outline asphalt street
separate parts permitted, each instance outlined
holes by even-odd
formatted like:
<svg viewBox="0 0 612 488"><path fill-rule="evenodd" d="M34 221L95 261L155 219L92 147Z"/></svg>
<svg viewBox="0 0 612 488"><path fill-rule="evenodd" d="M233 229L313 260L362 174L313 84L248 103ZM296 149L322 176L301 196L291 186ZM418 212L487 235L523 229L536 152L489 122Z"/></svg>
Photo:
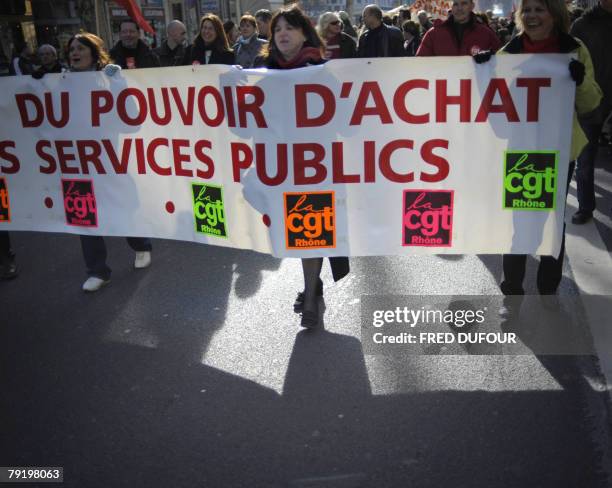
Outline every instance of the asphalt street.
<svg viewBox="0 0 612 488"><path fill-rule="evenodd" d="M606 370L612 351L587 324L581 332L592 338L598 353L586 355L524 355L444 354L442 350L426 355L365 355L361 338L361 304L365 295L500 295L501 256L389 257L351 259L351 275L335 285L328 268L324 267L325 309L322 328L312 331L299 330L299 316L291 311L295 294L301 287L301 269L298 259L280 260L261 254L182 242L154 240L153 265L147 270L132 270L133 253L122 238L107 238L113 281L98 293L86 295L79 288L86 277L77 236L15 232L13 239L21 272L16 280L0 283L1 425L0 466L63 466L65 487L438 487L595 488L611 486L612 419ZM597 224L589 224L604 245L581 241L580 230L568 225L568 257L559 294L561 302L580 299L591 282L602 283L612 272L601 263L584 272L583 248L596 247L609 259L611 246L612 172L608 159L599 158ZM528 259L527 293L535 293L535 258ZM521 340L528 343L530 333L522 330Z"/></svg>

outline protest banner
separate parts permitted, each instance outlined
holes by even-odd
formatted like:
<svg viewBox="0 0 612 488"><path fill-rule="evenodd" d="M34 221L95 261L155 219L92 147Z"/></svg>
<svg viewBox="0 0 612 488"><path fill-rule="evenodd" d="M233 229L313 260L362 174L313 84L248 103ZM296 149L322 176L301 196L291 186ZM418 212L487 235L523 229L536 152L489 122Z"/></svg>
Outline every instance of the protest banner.
<svg viewBox="0 0 612 488"><path fill-rule="evenodd" d="M517 253L557 254L560 249L575 86L568 73L566 55L495 56L488 64L476 65L470 57L336 60L320 66L291 70L246 70L225 66L204 66L123 71L110 78L100 72L47 75L41 80L24 77L0 79L0 229L166 238L254 250L282 257L430 254Z"/></svg>

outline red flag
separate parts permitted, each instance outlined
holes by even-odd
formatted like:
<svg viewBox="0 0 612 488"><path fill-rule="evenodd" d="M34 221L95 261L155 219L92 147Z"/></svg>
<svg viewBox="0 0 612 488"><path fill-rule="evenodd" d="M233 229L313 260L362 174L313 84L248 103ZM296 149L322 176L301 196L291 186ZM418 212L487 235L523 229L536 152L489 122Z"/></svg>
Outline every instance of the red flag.
<svg viewBox="0 0 612 488"><path fill-rule="evenodd" d="M118 4L126 9L129 16L132 19L145 31L151 34L155 34L154 30L151 26L144 18L140 9L136 4L134 0L113 0Z"/></svg>

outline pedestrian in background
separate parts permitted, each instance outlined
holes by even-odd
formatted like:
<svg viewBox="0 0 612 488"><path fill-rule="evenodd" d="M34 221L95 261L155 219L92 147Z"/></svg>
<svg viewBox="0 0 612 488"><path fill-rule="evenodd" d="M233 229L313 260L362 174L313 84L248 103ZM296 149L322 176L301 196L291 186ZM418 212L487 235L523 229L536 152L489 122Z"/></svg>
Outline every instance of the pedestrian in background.
<svg viewBox="0 0 612 488"><path fill-rule="evenodd" d="M224 31L228 40L229 45L232 46L235 44L240 34L236 25L232 20L226 20L223 24Z"/></svg>
<svg viewBox="0 0 612 488"><path fill-rule="evenodd" d="M41 77L48 73L61 73L65 71L64 66L59 62L56 49L51 44L42 44L38 50L38 56L41 63L40 67L31 75L35 78Z"/></svg>
<svg viewBox="0 0 612 488"><path fill-rule="evenodd" d="M325 44L325 58L329 60L334 59L354 58L356 54L356 43L350 36L342 32L343 24L338 14L334 12L324 12L319 18L317 29L318 33Z"/></svg>
<svg viewBox="0 0 612 488"><path fill-rule="evenodd" d="M420 39L419 35L420 31L419 24L410 20L406 20L402 25L402 30L404 38L404 50L406 56L415 57L420 44Z"/></svg>
<svg viewBox="0 0 612 488"><path fill-rule="evenodd" d="M267 9L260 9L255 13L255 17L257 24L260 39L269 40L270 36L270 25L272 17L272 13Z"/></svg>
<svg viewBox="0 0 612 488"><path fill-rule="evenodd" d="M397 57L404 56L403 42L403 37L401 31L397 27L387 25L383 23L383 13L378 5L371 4L365 7L363 11L363 21L366 28L359 37L357 52L357 57L363 58L382 57Z"/></svg>
<svg viewBox="0 0 612 488"><path fill-rule="evenodd" d="M240 36L234 46L235 62L244 68L250 68L254 67L255 60L261 53L263 48L267 45L267 41L259 38L256 19L251 15L247 14L242 16L239 23L240 29Z"/></svg>
<svg viewBox="0 0 612 488"><path fill-rule="evenodd" d="M235 65L235 59L234 53L230 48L222 23L219 17L213 14L206 14L201 18L200 25L200 33L195 39L188 64L200 64L204 65L215 64L220 64Z"/></svg>
<svg viewBox="0 0 612 488"><path fill-rule="evenodd" d="M588 139L588 143L578 158L576 170L577 194L579 206L578 210L572 217L572 223L580 225L590 220L596 207L595 197L594 172L595 162L603 126L606 119L612 110L612 0L600 0L598 4L586 11L583 16L576 20L572 26L570 31L573 36L579 38L588 48L593 64L596 80L603 92L603 98L599 107L594 112L580 116L580 123Z"/></svg>
<svg viewBox="0 0 612 488"><path fill-rule="evenodd" d="M160 67L160 62L158 57L144 41L140 37L140 32L138 24L130 19L122 21L120 25L120 39L110 52L110 55L116 64L123 69L131 69Z"/></svg>
<svg viewBox="0 0 612 488"><path fill-rule="evenodd" d="M157 49L153 50L158 57L162 67L179 66L185 64L185 60L189 57L191 46L188 46L186 40L186 29L184 24L178 20L173 20L167 25L166 32L167 37Z"/></svg>

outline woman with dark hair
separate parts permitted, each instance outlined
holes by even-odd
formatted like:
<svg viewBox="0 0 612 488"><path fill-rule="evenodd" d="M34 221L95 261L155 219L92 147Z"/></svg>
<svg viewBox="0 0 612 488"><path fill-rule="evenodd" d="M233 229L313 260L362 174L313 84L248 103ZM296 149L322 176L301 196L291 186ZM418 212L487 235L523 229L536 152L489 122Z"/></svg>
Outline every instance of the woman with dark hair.
<svg viewBox="0 0 612 488"><path fill-rule="evenodd" d="M116 72L121 70L120 66L111 64L111 60L102 40L94 34L85 32L77 34L68 41L68 47L70 71L75 72L102 71L109 76L113 76ZM80 235L83 254L87 269L88 278L82 286L84 292L95 292L110 281L111 270L106 263L107 252L103 236ZM126 240L135 253L134 267L138 269L148 267L151 263L151 254L152 246L149 238L143 238L131 237Z"/></svg>
<svg viewBox="0 0 612 488"><path fill-rule="evenodd" d="M589 52L581 41L569 35L569 13L564 0L521 0L516 14L518 35L502 48L498 54L572 53L577 57L569 62L570 75L576 84L576 94L575 99L569 170L566 195L574 168L574 162L588 141L577 120L577 115L591 112L598 106L602 96L601 91L595 80L592 62ZM545 295L555 294L562 278L562 270L564 255L565 227L559 256L541 256L537 276L537 287L540 294ZM503 258L504 279L500 286L504 295L524 295L523 283L526 266L526 255L506 254ZM515 314L516 310L502 310L509 315ZM475 57L477 62L481 61L478 53Z"/></svg>
<svg viewBox="0 0 612 488"><path fill-rule="evenodd" d="M223 24L224 31L228 40L229 46L233 46L236 42L240 34L239 33L238 28L235 23L231 20L226 20Z"/></svg>
<svg viewBox="0 0 612 488"><path fill-rule="evenodd" d="M323 64L324 44L308 18L296 4L282 9L275 14L271 22L271 39L263 60L263 65L275 69L291 69ZM304 280L304 291L299 293L294 304L294 309L296 313L302 312L301 327L314 328L319 324L319 299L323 294L323 284L320 277L323 262L323 258L302 258L302 265ZM349 262L347 257L329 257L333 276L336 282L349 273Z"/></svg>
<svg viewBox="0 0 612 488"><path fill-rule="evenodd" d="M401 26L404 39L404 48L406 56L415 57L420 44L420 26L415 22L410 20L406 20Z"/></svg>
<svg viewBox="0 0 612 488"><path fill-rule="evenodd" d="M230 49L227 37L224 30L223 25L219 17L213 14L206 14L201 18L200 25L200 33L195 39L191 53L190 58L186 64L224 64L231 65L235 64L234 52Z"/></svg>

